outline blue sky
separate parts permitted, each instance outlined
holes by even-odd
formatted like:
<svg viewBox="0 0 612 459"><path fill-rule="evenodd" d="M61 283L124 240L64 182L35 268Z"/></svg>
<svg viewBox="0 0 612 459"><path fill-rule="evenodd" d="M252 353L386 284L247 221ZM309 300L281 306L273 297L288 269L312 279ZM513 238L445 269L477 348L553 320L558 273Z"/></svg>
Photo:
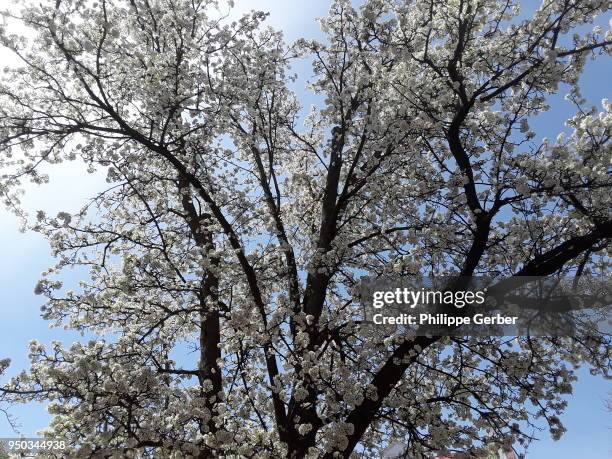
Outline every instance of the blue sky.
<svg viewBox="0 0 612 459"><path fill-rule="evenodd" d="M46 243L39 235L19 233L17 219L0 208L0 239L3 243L0 257L0 358L10 357L13 362L9 374L13 374L27 367L27 343L34 338L46 343L54 339L70 342L79 339L78 335L61 329L52 329L38 316L42 299L32 293L41 272L54 263ZM605 411L605 400L612 396L612 384L602 378L591 376L586 368L581 370L567 409L562 419L568 431L560 441L555 442L544 432L540 433L541 440L533 444L528 455L529 459L612 458L612 414ZM50 184L40 187L28 187L23 202L27 210L45 209L49 215L61 211L76 211L86 198L105 186L101 175L87 175L78 163L50 167L52 179ZM288 41L301 37L314 38L321 35L313 18L325 15L329 4L328 0L238 0L238 6L242 11L254 8L270 11L269 24L284 31ZM583 93L590 105L600 105L601 98L610 97L610 76L612 72L612 60L608 57L589 63L581 81ZM563 127L563 121L574 113L572 105L563 99L564 93L550 98L552 109L532 122L538 137L554 138ZM12 411L19 419L23 434L32 435L50 419L42 405L16 406ZM0 416L0 437L13 436L8 423ZM315 100L305 90L296 88L307 104ZM77 283L77 273L65 277L66 284ZM0 60L5 64L11 60L4 52L0 52ZM610 15L597 22L607 29ZM309 66L300 64L295 71L309 71ZM524 2L532 7L534 1Z"/></svg>

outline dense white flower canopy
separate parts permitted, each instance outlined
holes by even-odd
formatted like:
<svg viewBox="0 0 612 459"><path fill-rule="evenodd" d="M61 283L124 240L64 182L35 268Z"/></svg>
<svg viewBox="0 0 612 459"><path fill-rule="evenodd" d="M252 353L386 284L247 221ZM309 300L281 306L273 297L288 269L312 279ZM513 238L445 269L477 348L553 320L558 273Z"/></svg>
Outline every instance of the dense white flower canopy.
<svg viewBox="0 0 612 459"><path fill-rule="evenodd" d="M1 29L0 42L18 56L22 65L5 71L0 81L0 190L6 205L20 215L19 191L25 182L44 183L43 164L77 160L106 173L109 188L86 203L78 214L37 212L26 225L47 237L58 259L35 287L48 299L42 314L54 323L98 338L71 346L31 344L31 368L0 390L4 401L48 400L53 417L47 435L68 439L76 457L348 457L354 453L373 458L400 438L413 458L443 449L481 454L485 444L518 445L529 443L532 423L543 418L556 438L565 430L558 419L578 365L589 364L604 374L610 369L610 338L590 333L564 338L379 336L361 325L351 293L362 275L382 276L389 272L419 275L547 276L607 268L611 235L610 103L604 100L602 110L585 108L577 82L587 59L611 53L611 32L577 32L611 7L609 0L545 0L531 19L518 20L518 2L491 0L370 0L355 8L348 0L336 0L320 23L327 40L285 43L280 32L266 27L264 13L252 12L233 22L226 18L229 4L208 0L42 0L3 15L33 30L30 39ZM529 119L547 109L546 96L556 92L566 83L577 114L567 121L571 134L539 142ZM312 60L311 90L324 102L307 110L291 89L293 61L304 58ZM77 286L62 286L56 275L73 266L87 267L90 275Z"/></svg>

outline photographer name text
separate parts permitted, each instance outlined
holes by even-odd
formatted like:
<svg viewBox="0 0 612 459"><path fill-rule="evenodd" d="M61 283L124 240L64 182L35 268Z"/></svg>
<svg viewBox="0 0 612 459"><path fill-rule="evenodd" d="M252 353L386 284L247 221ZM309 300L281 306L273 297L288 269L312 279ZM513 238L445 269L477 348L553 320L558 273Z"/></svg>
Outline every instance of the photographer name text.
<svg viewBox="0 0 612 459"><path fill-rule="evenodd" d="M486 290L472 291L436 291L423 289L413 290L406 288L396 288L395 290L374 292L372 296L372 305L377 311L372 317L373 323L379 325L414 325L458 327L464 325L516 325L518 316L505 316L500 314L488 315L481 313L470 315L457 315L442 313L402 313L393 315L380 311L384 306L405 307L411 309L425 305L443 305L452 306L460 310L466 306L473 305L482 305L485 301Z"/></svg>

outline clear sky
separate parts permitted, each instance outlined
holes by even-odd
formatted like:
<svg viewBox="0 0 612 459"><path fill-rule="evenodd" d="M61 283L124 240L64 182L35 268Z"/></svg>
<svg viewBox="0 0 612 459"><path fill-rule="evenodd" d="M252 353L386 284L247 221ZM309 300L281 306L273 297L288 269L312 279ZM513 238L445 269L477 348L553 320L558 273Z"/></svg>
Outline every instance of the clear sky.
<svg viewBox="0 0 612 459"><path fill-rule="evenodd" d="M59 329L52 329L38 316L42 299L32 293L41 272L54 263L46 243L39 235L19 233L17 219L0 208L0 337L0 358L10 357L12 361L9 376L27 368L27 343L34 338L46 344L54 339L70 342L79 339L78 335ZM605 399L612 396L612 384L599 377L592 377L585 368L581 370L567 409L562 419L568 431L559 442L552 441L545 431L538 435L541 439L530 448L528 459L573 459L580 458L599 459L612 458L612 414L605 411ZM61 211L76 211L87 197L102 189L104 182L102 175L88 175L78 163L51 167L51 184L39 187L28 187L23 201L27 210L45 209L49 215ZM284 31L288 42L300 37L315 38L321 35L314 18L325 15L330 0L236 0L238 8L243 11L255 8L271 12L269 24ZM612 98L610 80L612 73L612 60L608 57L589 63L581 81L583 93L590 105L599 105L603 97ZM563 121L573 114L573 106L564 100L562 94L551 98L551 110L537 118L533 123L538 136L554 138L563 127ZM12 408L22 426L21 430L24 435L34 435L37 430L45 426L49 418L43 406L29 405ZM15 436L6 420L0 415L0 437ZM296 88L306 105L315 100L304 91L302 79ZM0 65L10 65L11 59L5 51L0 51ZM63 277L66 284L78 282L78 273ZM597 22L605 28L609 27L610 14ZM308 71L310 66L300 64L295 70L299 72ZM534 0L524 0L525 5L533 9Z"/></svg>

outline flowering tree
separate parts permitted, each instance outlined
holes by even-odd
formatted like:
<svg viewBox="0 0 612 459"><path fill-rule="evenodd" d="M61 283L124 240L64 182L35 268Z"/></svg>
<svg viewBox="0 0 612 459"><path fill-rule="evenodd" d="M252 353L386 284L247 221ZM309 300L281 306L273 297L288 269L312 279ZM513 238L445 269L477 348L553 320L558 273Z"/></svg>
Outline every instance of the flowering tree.
<svg viewBox="0 0 612 459"><path fill-rule="evenodd" d="M22 66L6 70L0 84L0 190L7 205L19 211L19 186L23 181L46 182L41 165L79 159L92 171L105 170L109 186L75 214L37 214L28 227L47 236L58 260L35 288L46 297L44 318L96 338L73 346L31 344L31 367L1 389L5 401L46 401L53 416L47 435L65 438L77 457L217 457L349 457L353 452L372 458L398 438L415 458L436 450L482 452L486 443L504 445L529 441L534 423L544 420L555 438L564 432L558 417L578 366L586 362L604 374L610 366L609 339L594 335L566 338L378 337L361 326L351 291L362 275L379 276L389 272L502 276L582 272L605 259L611 234L610 104L604 100L602 112L585 108L577 83L587 58L611 52L610 33L574 31L609 8L609 0L545 0L531 19L519 21L517 2L490 0L369 0L357 9L347 0L336 0L321 24L327 40L284 44L280 33L262 26L265 14L253 12L230 24L214 0L45 0L4 16L33 30L30 40L2 30L1 42L20 57ZM554 140L537 141L528 119L547 109L546 98L563 84L568 84L577 114L567 122L571 132ZM311 88L323 101L304 117L289 67L296 57L313 60ZM75 290L64 290L57 276L64 268L85 266L90 272Z"/></svg>

